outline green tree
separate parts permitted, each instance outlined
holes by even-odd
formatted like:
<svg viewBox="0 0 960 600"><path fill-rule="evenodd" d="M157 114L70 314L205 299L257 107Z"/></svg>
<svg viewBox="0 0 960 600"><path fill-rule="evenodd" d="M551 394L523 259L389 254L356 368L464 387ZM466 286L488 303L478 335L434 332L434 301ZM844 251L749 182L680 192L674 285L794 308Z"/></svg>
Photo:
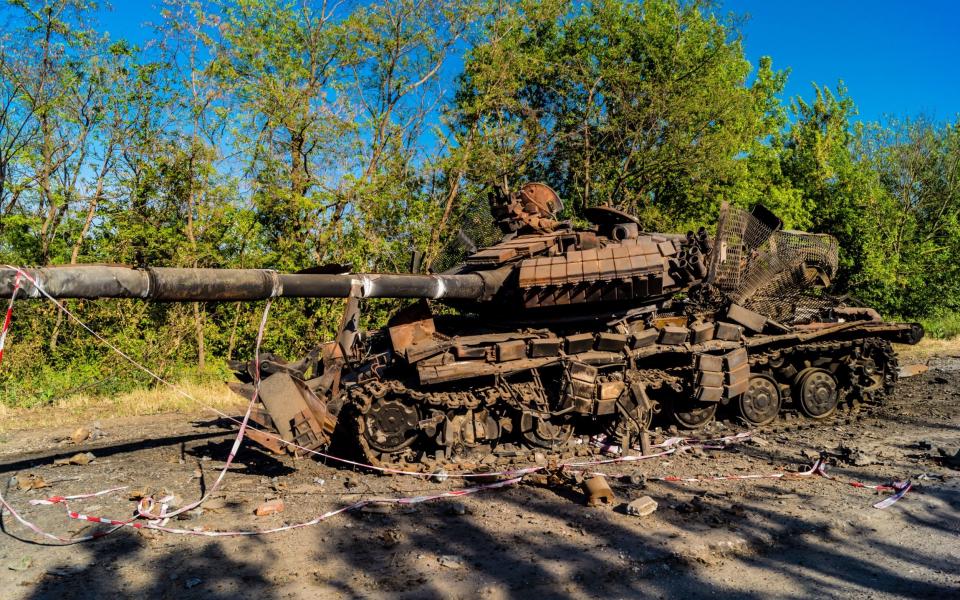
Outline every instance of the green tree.
<svg viewBox="0 0 960 600"><path fill-rule="evenodd" d="M504 9L505 14L490 23L489 43L474 47L468 55L458 101L466 128L479 121L486 142L477 176L491 181L504 177L545 179L571 202L575 213L588 206L607 203L638 213L648 226L674 227L707 219L715 211L716 198L745 174L741 164L744 154L778 130L776 96L785 80L765 59L751 84L751 66L744 56L734 21L716 18L705 3L652 0L641 4L607 0L584 5L556 0L546 3L520 3ZM502 83L491 95L494 80Z"/></svg>

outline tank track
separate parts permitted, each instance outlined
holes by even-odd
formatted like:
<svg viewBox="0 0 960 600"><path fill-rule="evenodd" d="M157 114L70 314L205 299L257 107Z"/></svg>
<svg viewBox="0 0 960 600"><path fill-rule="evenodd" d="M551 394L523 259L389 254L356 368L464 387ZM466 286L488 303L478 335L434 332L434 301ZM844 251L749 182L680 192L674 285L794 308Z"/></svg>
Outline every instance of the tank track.
<svg viewBox="0 0 960 600"><path fill-rule="evenodd" d="M532 409L547 401L526 388L511 394L506 386L498 385L443 390L419 389L398 379L369 380L349 388L342 418L348 420L340 446L350 446L358 458L374 466L434 473L440 467L447 471L490 471L549 458L561 459L598 454L600 450L589 443L589 435L574 435L573 425L558 423L542 437L554 434L555 444L531 443L524 436L518 415L523 404ZM668 422L673 403L690 397L691 368L651 369L640 364L626 372L644 382L663 412L653 424L646 422L646 429L654 435L693 432L715 418L723 423L726 435L749 430L767 432L798 430L851 421L871 412L894 390L897 380L897 359L890 343L879 338L863 338L854 340L822 341L766 350L748 355L751 376L768 377L777 385L782 401L773 421L758 426L744 419L735 399L726 404L709 403L713 411L699 427L691 428ZM829 373L837 382L835 409L812 419L797 396L802 372ZM457 429L457 445L436 443L448 435L450 427ZM377 423L393 424L392 436L375 433ZM616 434L618 421L589 433Z"/></svg>

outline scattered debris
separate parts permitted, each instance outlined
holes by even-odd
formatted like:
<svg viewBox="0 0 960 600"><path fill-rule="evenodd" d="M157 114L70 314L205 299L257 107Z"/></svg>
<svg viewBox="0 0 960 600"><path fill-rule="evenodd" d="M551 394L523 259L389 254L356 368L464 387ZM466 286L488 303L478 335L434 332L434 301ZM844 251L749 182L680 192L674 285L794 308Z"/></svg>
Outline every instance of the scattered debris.
<svg viewBox="0 0 960 600"><path fill-rule="evenodd" d="M841 443L837 449L838 455L840 459L848 464L855 466L869 466L877 463L878 459L877 455L866 452L862 448L844 443Z"/></svg>
<svg viewBox="0 0 960 600"><path fill-rule="evenodd" d="M179 514L177 517L180 520L194 520L200 517L204 514L204 508L198 507Z"/></svg>
<svg viewBox="0 0 960 600"><path fill-rule="evenodd" d="M742 518L747 516L747 508L741 504L732 504L727 511L735 516Z"/></svg>
<svg viewBox="0 0 960 600"><path fill-rule="evenodd" d="M951 449L940 447L937 450L940 456L940 461L943 465L956 470L960 470L960 449Z"/></svg>
<svg viewBox="0 0 960 600"><path fill-rule="evenodd" d="M898 374L899 378L906 378L920 375L927 372L930 368L924 364L913 364L911 365L900 366Z"/></svg>
<svg viewBox="0 0 960 600"><path fill-rule="evenodd" d="M702 512L704 507L702 500L698 497L694 497L690 502L681 502L674 507L677 512L684 514L689 514Z"/></svg>
<svg viewBox="0 0 960 600"><path fill-rule="evenodd" d="M62 566L50 569L46 573L51 576L58 577L70 577L81 573L87 568L83 565L71 565L67 566Z"/></svg>
<svg viewBox="0 0 960 600"><path fill-rule="evenodd" d="M265 516L278 513L283 512L284 508L284 503L282 499L277 499L265 502L256 508L255 512L256 516Z"/></svg>
<svg viewBox="0 0 960 600"><path fill-rule="evenodd" d="M96 459L95 455L91 452L87 452L83 453L78 453L68 458L59 459L55 460L53 464L56 466L73 465L87 465Z"/></svg>
<svg viewBox="0 0 960 600"><path fill-rule="evenodd" d="M134 501L138 501L151 495L144 489L140 488L137 488L130 491L128 495L128 500Z"/></svg>
<svg viewBox="0 0 960 600"><path fill-rule="evenodd" d="M360 511L366 513L385 514L393 512L393 507L390 503L370 502L361 508Z"/></svg>
<svg viewBox="0 0 960 600"><path fill-rule="evenodd" d="M203 582L200 578L191 578L185 581L184 585L188 590L199 585Z"/></svg>
<svg viewBox="0 0 960 600"><path fill-rule="evenodd" d="M203 503L203 508L208 511L218 511L227 508L227 500L222 497L217 497L215 498L211 498Z"/></svg>
<svg viewBox="0 0 960 600"><path fill-rule="evenodd" d="M447 513L450 514L460 516L466 515L469 511L468 507L464 503L460 502L451 502L447 508Z"/></svg>
<svg viewBox="0 0 960 600"><path fill-rule="evenodd" d="M584 481L583 485L584 493L586 494L588 506L612 506L615 501L615 497L605 478L599 475Z"/></svg>
<svg viewBox="0 0 960 600"><path fill-rule="evenodd" d="M384 547L390 548L399 545L403 540L403 535L401 531L397 529L388 529L381 532L378 536Z"/></svg>
<svg viewBox="0 0 960 600"><path fill-rule="evenodd" d="M41 476L31 473L17 477L17 486L19 490L24 491L49 487L49 485Z"/></svg>
<svg viewBox="0 0 960 600"><path fill-rule="evenodd" d="M8 569L14 571L20 572L25 571L31 567L33 562L33 558L26 556L21 556L13 560L8 563L7 564Z"/></svg>
<svg viewBox="0 0 960 600"><path fill-rule="evenodd" d="M625 510L628 515L639 517L647 516L656 511L658 507L658 503L648 496L643 496L632 501L627 504Z"/></svg>
<svg viewBox="0 0 960 600"><path fill-rule="evenodd" d="M71 441L75 444L79 444L84 441L88 439L91 435L91 430L84 426L80 426L72 433L70 437Z"/></svg>
<svg viewBox="0 0 960 600"><path fill-rule="evenodd" d="M453 569L460 569L465 567L464 562L462 558L457 556L451 555L444 555L439 557L438 562L441 566Z"/></svg>

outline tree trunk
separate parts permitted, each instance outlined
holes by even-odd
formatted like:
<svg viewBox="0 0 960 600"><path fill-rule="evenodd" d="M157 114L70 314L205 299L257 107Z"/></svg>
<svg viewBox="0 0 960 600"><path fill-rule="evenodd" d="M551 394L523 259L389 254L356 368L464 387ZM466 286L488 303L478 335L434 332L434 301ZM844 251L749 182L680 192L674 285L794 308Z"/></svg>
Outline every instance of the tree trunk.
<svg viewBox="0 0 960 600"><path fill-rule="evenodd" d="M196 203L194 184L195 175L194 170L194 159L193 154L196 150L197 139L195 132L189 162L189 184L186 232L193 256L192 264L195 269L199 266L197 255L197 243L194 226L194 214ZM193 302L194 325L197 348L197 366L200 372L205 371L205 358L204 311L199 302ZM198 122L194 120L194 133L197 129Z"/></svg>

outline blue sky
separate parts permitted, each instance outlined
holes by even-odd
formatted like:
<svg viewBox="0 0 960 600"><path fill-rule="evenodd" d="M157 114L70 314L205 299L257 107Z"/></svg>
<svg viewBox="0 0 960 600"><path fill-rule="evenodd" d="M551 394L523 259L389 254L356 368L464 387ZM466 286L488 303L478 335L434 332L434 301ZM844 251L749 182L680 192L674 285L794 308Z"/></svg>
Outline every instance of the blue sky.
<svg viewBox="0 0 960 600"><path fill-rule="evenodd" d="M762 55L772 56L775 68L790 68L785 97L812 97L812 82L833 87L842 79L860 112L860 119L867 121L879 120L888 115L902 117L922 114L938 121L954 121L960 113L960 2L943 0L916 0L912 2L885 0L807 0L790 2L783 0L725 0L718 11L750 16L743 26L745 51L754 66ZM140 30L143 22L157 19L153 3L136 0L115 0L113 10L102 15L102 26L114 36L140 41L151 33Z"/></svg>
<svg viewBox="0 0 960 600"><path fill-rule="evenodd" d="M770 55L776 68L790 67L791 71L785 94L788 98L798 95L808 98L812 96L812 82L833 87L842 79L859 109L861 120L872 121L891 115L900 117L922 114L939 121L954 120L960 112L960 2L924 0L907 1L875 0L805 0L801 2L750 0L726 0L724 9L751 16L743 28L745 51L755 66L760 56Z"/></svg>

